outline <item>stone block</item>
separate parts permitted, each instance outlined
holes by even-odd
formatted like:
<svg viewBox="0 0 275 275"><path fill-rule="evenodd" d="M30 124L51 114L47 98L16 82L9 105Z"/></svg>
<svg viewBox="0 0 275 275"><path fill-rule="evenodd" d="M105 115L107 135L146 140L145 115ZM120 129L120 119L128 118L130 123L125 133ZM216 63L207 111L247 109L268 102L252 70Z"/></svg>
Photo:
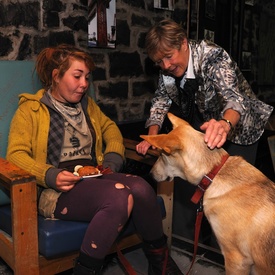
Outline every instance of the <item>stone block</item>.
<svg viewBox="0 0 275 275"><path fill-rule="evenodd" d="M131 53L121 52L114 52L109 54L110 66L110 75L111 77L124 76L139 76L143 73L143 69L139 53L136 51Z"/></svg>
<svg viewBox="0 0 275 275"><path fill-rule="evenodd" d="M109 83L108 87L107 85L103 86L99 85L98 89L101 96L116 99L114 98L121 99L127 99L128 95L128 83L124 81L118 81L120 82L113 83Z"/></svg>

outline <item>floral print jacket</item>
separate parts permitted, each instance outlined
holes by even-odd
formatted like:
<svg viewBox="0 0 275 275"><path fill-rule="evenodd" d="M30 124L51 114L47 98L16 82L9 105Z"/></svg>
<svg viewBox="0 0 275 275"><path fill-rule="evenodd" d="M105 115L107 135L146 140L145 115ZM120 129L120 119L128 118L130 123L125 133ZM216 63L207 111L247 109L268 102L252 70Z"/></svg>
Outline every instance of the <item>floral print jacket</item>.
<svg viewBox="0 0 275 275"><path fill-rule="evenodd" d="M236 63L231 58L227 52L222 48L211 42L205 40L199 41L194 41L190 40L191 54L193 60L194 72L197 81L200 86L195 94L195 103L205 122L213 118L217 120L222 118L224 112L228 109L233 109L240 113L240 119L238 123L230 133L227 140L242 145L247 145L255 143L260 137L264 131L264 127L274 108L257 99L250 86L242 74ZM158 87L152 100L152 105L150 111L150 116L146 123L146 127L153 125L158 125L161 127L165 117L173 102L179 105L179 96L174 77L160 72Z"/></svg>

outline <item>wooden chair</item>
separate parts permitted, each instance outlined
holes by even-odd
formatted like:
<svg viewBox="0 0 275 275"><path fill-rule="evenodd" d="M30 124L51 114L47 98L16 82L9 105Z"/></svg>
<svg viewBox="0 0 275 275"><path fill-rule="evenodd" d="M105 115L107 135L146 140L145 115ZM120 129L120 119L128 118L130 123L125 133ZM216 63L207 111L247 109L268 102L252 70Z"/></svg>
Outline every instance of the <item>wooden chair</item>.
<svg viewBox="0 0 275 275"><path fill-rule="evenodd" d="M73 268L74 260L78 255L78 251L73 251L51 259L41 255L39 252L39 239L41 236L38 225L41 218L42 223L62 223L62 227L66 222L68 227L75 222L59 221L53 221L45 220L37 215L36 186L35 177L0 157L0 183L1 187L9 191L11 203L11 229L3 228L5 225L0 222L0 256L13 270L15 274L43 274L47 275L54 274ZM137 234L132 234L122 238L117 244L120 250L139 244L140 240ZM165 232L171 242L171 218L167 214L164 220L164 224ZM0 206L0 216L2 220L4 215L9 211L9 205ZM172 198L170 197L166 203L167 209L172 208ZM169 197L173 193L166 190L163 195ZM128 157L135 152L130 148L127 152ZM144 159L146 163L152 161L150 155ZM82 228L82 232L85 233L85 224L79 223ZM171 189L172 183L166 183L165 190L167 186ZM110 253L116 252L115 244ZM132 147L134 142L130 141ZM7 233L11 230L11 234ZM71 242L70 238L67 242Z"/></svg>
<svg viewBox="0 0 275 275"><path fill-rule="evenodd" d="M9 93L7 98L2 98L0 112L0 256L13 270L15 275L34 275L43 274L47 275L56 274L72 268L87 226L87 223L63 221L58 220L56 221L46 220L37 214L37 198L36 181L34 176L5 160L5 155L7 140L7 134L11 118L18 102L17 95L23 92L31 92L36 90L33 87L33 82L29 83L29 87L22 91L20 85L20 79L15 82L12 80L15 74L22 76L22 80L32 79L32 66L31 62L22 63L23 61L9 63L0 61L0 69L6 73L5 79L0 80L0 94ZM164 201L163 213L167 211L163 221L165 234L168 236L169 243L171 244L171 233L173 198L173 183L159 183L158 192L161 196L160 203L162 206ZM111 249L109 253L116 253L116 246L121 250L126 248L133 247L141 242L139 236L132 231L130 225ZM126 149L126 158L152 165L156 159L157 155L155 151L151 150L147 156L143 157L135 153L135 146L137 142L125 139L124 142ZM61 240L62 245L58 245ZM9 91L5 90L9 87Z"/></svg>

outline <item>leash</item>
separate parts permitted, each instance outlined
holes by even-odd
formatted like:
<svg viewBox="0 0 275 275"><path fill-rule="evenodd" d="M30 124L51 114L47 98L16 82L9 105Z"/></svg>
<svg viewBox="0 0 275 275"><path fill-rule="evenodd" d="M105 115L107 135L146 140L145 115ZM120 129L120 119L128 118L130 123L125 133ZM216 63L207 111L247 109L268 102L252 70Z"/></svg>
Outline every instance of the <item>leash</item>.
<svg viewBox="0 0 275 275"><path fill-rule="evenodd" d="M192 202L196 204L200 203L197 212L195 227L194 246L193 256L191 264L189 269L187 273L185 274L187 275L189 274L194 264L196 258L198 246L202 219L203 217L203 196L205 192L212 182L214 178L222 167L226 161L229 157L228 153L222 157L221 163L213 168L207 175L204 175L200 183L199 183L195 192L191 199Z"/></svg>
<svg viewBox="0 0 275 275"><path fill-rule="evenodd" d="M133 268L129 262L126 258L122 253L117 244L116 246L116 250L118 257L119 260L128 275L137 275L136 271Z"/></svg>
<svg viewBox="0 0 275 275"><path fill-rule="evenodd" d="M202 198L200 201L200 205L198 209L197 208L197 213L195 227L194 247L193 258L191 264L187 273L185 274L188 275L192 268L196 258L198 245L199 241L199 237L200 233L201 224L203 216L203 207Z"/></svg>

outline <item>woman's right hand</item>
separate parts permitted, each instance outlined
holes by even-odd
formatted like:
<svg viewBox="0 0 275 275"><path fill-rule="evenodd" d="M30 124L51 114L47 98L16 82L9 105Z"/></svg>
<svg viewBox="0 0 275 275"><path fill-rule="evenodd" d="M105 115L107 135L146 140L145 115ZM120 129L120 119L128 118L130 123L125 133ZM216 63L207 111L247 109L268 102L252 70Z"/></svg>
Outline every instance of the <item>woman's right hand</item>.
<svg viewBox="0 0 275 275"><path fill-rule="evenodd" d="M146 154L148 150L151 146L151 145L148 141L144 140L140 142L140 143L136 145L136 149L137 153L144 155L146 155ZM159 126L157 125L152 125L149 127L148 134L149 135L157 135L159 131ZM156 149L156 147L152 146L152 149Z"/></svg>
<svg viewBox="0 0 275 275"><path fill-rule="evenodd" d="M138 144L136 146L136 150L139 154L146 155L146 154L148 150L151 146L151 144L145 140L142 141ZM154 147L153 148L154 150Z"/></svg>
<svg viewBox="0 0 275 275"><path fill-rule="evenodd" d="M62 170L57 176L56 181L56 187L59 191L63 192L67 192L71 190L75 185L75 184L81 180L81 177L77 176L76 176L72 173L66 170Z"/></svg>

